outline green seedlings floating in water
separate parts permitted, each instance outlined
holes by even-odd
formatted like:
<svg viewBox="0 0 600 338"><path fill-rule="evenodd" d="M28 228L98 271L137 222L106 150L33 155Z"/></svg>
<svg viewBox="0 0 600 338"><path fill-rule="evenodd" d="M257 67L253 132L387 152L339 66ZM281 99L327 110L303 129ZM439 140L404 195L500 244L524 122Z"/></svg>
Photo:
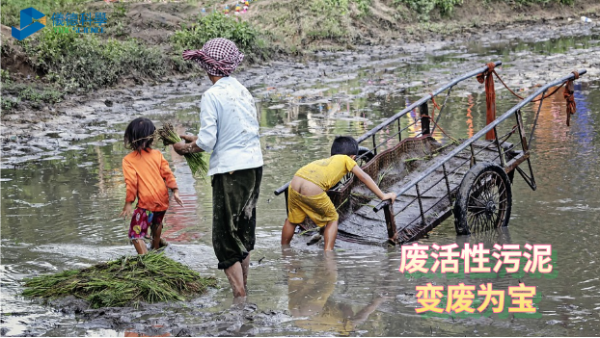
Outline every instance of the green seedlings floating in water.
<svg viewBox="0 0 600 338"><path fill-rule="evenodd" d="M166 257L161 253L150 253L145 255L125 256L117 260L98 264L91 267L79 270L70 270L51 275L39 276L25 279L23 296L53 299L70 295L86 300L92 308L111 307L136 306L141 301L150 303L176 301L182 301L194 298L205 292L208 287L217 287L217 280L213 277L202 277L196 272L184 265Z"/></svg>
<svg viewBox="0 0 600 338"><path fill-rule="evenodd" d="M203 152L198 153L185 154L184 156L190 168L193 176L198 172L201 176L205 177L209 169L207 157ZM160 140L161 140L165 146L171 145L183 141L180 137L175 131L170 123L165 123L164 126L156 131Z"/></svg>

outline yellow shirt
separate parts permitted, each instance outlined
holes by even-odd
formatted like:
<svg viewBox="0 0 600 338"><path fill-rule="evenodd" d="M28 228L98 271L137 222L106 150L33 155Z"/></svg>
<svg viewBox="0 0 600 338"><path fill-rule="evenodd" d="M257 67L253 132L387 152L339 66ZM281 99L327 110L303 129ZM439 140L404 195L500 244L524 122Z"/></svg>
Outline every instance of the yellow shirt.
<svg viewBox="0 0 600 338"><path fill-rule="evenodd" d="M329 158L315 161L303 167L297 171L295 175L314 183L320 187L325 191L327 191L336 184L358 164L350 157L346 155L334 155Z"/></svg>

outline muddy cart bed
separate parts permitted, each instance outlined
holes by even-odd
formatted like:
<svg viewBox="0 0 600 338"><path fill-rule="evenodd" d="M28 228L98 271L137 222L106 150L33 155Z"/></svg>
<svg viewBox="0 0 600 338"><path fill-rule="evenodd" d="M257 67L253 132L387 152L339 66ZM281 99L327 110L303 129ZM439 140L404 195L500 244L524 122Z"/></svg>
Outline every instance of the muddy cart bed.
<svg viewBox="0 0 600 338"><path fill-rule="evenodd" d="M392 208L397 229L397 237L399 242L405 242L415 239L431 230L450 215L454 206L454 198L464 177L472 166L470 149L451 157L441 168L433 172L422 185L413 187L397 197ZM410 182L422 174L421 168L435 165L444 160L445 155L451 152L457 145L453 144L442 146L430 137L404 140L398 147L406 149L405 144L410 144L414 147L425 149L427 143L434 151L416 160L406 155L414 156L414 150L408 153L394 154L396 161L405 162L393 164L397 169L387 171L380 184L384 191L400 191L402 186ZM339 231L341 237L353 238L357 241L381 243L389 239L384 212L374 212L373 207L381 201L374 198L361 206L355 206L352 211L340 215ZM477 161L501 164L496 146L493 142L485 141L477 141L472 144ZM508 159L515 159L519 153L511 152L512 144L505 142L502 146ZM398 171L406 168L408 163L412 163L413 169L407 174ZM365 191L364 187L355 186L354 190ZM385 151L381 156L386 156Z"/></svg>

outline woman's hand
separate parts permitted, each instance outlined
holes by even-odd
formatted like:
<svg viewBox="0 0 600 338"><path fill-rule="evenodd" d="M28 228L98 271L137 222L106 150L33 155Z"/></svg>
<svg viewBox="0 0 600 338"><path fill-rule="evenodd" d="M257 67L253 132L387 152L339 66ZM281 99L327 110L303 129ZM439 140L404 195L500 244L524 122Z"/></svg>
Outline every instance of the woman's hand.
<svg viewBox="0 0 600 338"><path fill-rule="evenodd" d="M198 138L197 136L184 135L180 135L180 138L185 141L183 142L179 142L172 145L174 149L177 154L182 155L199 152L203 151L202 149L197 146L196 142Z"/></svg>
<svg viewBox="0 0 600 338"><path fill-rule="evenodd" d="M186 145L188 143L196 143L197 138L198 138L197 136L185 135L180 135L180 138L185 141Z"/></svg>
<svg viewBox="0 0 600 338"><path fill-rule="evenodd" d="M132 202L126 202L121 213L120 213L119 217L127 218L131 217L133 213L132 208Z"/></svg>
<svg viewBox="0 0 600 338"><path fill-rule="evenodd" d="M182 155L189 153L190 144L188 144L184 142L179 142L174 144L173 143L173 148L177 154Z"/></svg>

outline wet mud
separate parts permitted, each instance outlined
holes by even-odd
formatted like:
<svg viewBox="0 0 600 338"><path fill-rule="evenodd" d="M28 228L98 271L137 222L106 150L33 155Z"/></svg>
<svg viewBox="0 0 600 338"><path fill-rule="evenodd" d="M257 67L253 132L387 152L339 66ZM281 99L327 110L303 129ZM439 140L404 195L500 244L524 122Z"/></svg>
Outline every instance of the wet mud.
<svg viewBox="0 0 600 338"><path fill-rule="evenodd" d="M88 309L85 303L69 298L59 301L55 301L45 305L55 307L63 316L77 316L79 322L72 329L80 335L84 335L87 330L103 329L107 332L123 332L125 336L135 336L158 337L163 336L183 337L206 336L250 336L267 333L269 327L292 319L287 311L259 310L255 304L236 305L226 310L214 313L206 311L202 304L186 304L179 306L153 306L146 304L141 304L137 309L125 308L114 308ZM18 335L8 336L46 336L61 335L61 324L44 321L35 323L44 328L39 330L34 326ZM194 318L194 325L188 322L190 317ZM2 336L6 336L7 331L5 328ZM157 313L161 314L160 318L155 318Z"/></svg>
<svg viewBox="0 0 600 338"><path fill-rule="evenodd" d="M386 336L395 335L597 335L599 309L596 223L600 206L597 202L599 167L596 115L599 110L600 50L600 26L568 23L557 26L517 26L460 39L390 46L364 46L348 52L320 52L304 60L274 62L242 71L236 76L249 87L260 109L262 143L266 165L258 211L257 246L252 255L248 303L242 308L231 307L231 295L222 272L217 270L210 239L211 201L210 183L193 179L183 159L168 152L186 207L174 206L167 216L164 234L170 243L164 254L204 274L218 277L223 287L189 302L162 304L140 304L138 308L89 309L84 302L71 298L43 304L20 297L21 278L73 268L79 268L135 251L126 244L124 221L116 218L125 193L119 163L126 152L121 144L123 125L139 115L158 121L175 121L179 133L197 132L198 100L209 85L208 79L171 79L162 84L99 91L88 97L74 97L59 106L41 111L22 111L2 117L2 310L0 324L2 336L73 336L324 335ZM286 214L282 197L272 197L272 191L288 181L301 164L326 156L332 136L343 133L357 136L448 80L496 59L505 64L497 70L510 87L525 95L540 84L568 74L575 67L589 70L577 83L578 110L571 129L565 129L562 96L545 104L536 137L534 160L539 192L532 192L522 181L514 184L515 201L509 228L469 237L456 235L451 221L439 226L420 243L485 243L487 248L496 243L553 243L560 254L558 279L510 278L470 279L470 283L493 282L495 287L506 289L522 280L543 290L542 319L482 317L422 318L413 311L418 305L414 287L430 281L441 284L457 282L443 278L413 279L399 275L400 251L385 247L337 249L333 261L322 255L322 242L307 248L305 241L294 239L290 253L280 250L280 229ZM441 120L446 130L465 137L484 124L482 86L474 79L455 89L451 107L457 111ZM511 107L516 101L504 90L497 95L499 110Z"/></svg>
<svg viewBox="0 0 600 338"><path fill-rule="evenodd" d="M247 69L235 76L251 90L256 100L267 108L276 109L304 105L325 105L335 100L342 100L349 103L359 98L384 99L407 92L424 95L454 77L491 61L501 60L505 64L498 71L510 88L524 94L538 86L572 71L574 65L587 69L588 73L580 82L588 82L600 74L600 52L598 46L600 27L596 24L562 22L557 25L514 25L493 33L475 34L469 37L392 46L364 46L346 52L319 52L302 60L274 61ZM206 78L170 79L165 83L120 89L98 91L85 97L71 97L55 107L46 106L40 111L18 111L12 114L3 115L1 128L2 150L2 166L5 167L28 161L61 159L64 151L79 149L72 143L87 140L114 130L112 126L131 120L133 116L171 114L176 111L192 114L198 114L198 102L188 102L193 97L199 99L210 83ZM569 44L555 52L544 47L544 42L551 46L555 40L575 38L584 42ZM483 86L472 80L460 95L483 92ZM338 92L331 96L324 96L322 92L338 87ZM115 140L95 141L87 143L101 145ZM265 131L263 135L286 132L285 130ZM347 116L347 120L357 120L361 117ZM535 43L533 50L527 47ZM338 117L344 118L342 110ZM180 97L186 102L177 102Z"/></svg>

